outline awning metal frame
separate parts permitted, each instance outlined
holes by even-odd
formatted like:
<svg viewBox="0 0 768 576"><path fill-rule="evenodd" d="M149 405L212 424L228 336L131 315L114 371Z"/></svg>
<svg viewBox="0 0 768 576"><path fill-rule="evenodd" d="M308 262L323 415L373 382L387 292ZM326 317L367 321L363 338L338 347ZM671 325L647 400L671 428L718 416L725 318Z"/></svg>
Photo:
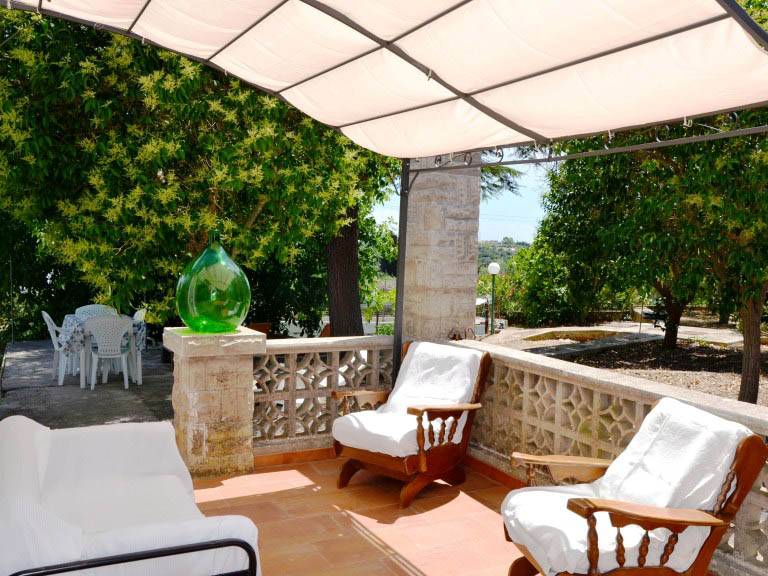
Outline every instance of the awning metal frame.
<svg viewBox="0 0 768 576"><path fill-rule="evenodd" d="M657 149L676 146L768 133L768 125L762 125L753 127L722 131L666 140L659 140L610 148L595 149L582 152L551 156L551 153L545 157L521 158L511 160L481 163L473 165L464 161L468 153L457 153L446 163L441 163L433 167L413 168L409 172L419 174L419 173L438 172L465 169L472 167L487 167L550 163L554 163L576 159L581 159L637 151ZM462 163L453 163L458 158L462 159Z"/></svg>
<svg viewBox="0 0 768 576"><path fill-rule="evenodd" d="M524 126L481 103L474 97L479 94L557 71L722 21L732 17L762 49L768 52L768 33L752 20L736 0L716 0L726 13L675 29L531 73L470 92L463 92L443 79L427 66L418 61L396 45L398 41L475 0L461 0L442 11L419 23L388 41L381 38L363 26L319 0L298 0L306 5L312 7L371 40L376 46L349 59L278 90L272 90L232 74L246 84L285 101L283 94L288 90L334 70L379 50L387 50L451 92L455 96L343 124L329 126L337 130L375 120L454 101L462 100L486 116L507 127L529 137L529 141L498 145L494 148L505 148L546 145L561 141L597 136L605 131L573 135L554 139L546 137ZM124 35L179 54L229 75L228 71L213 63L212 59L268 18L289 1L282 0L207 58L201 58L171 49L136 34L133 29L153 0L146 0L130 27L126 30L89 21L63 14L46 6L51 0L38 0L36 8L13 0L5 0L6 5L12 8L31 11ZM656 125L674 123L684 119L672 118L650 124L611 128L614 133ZM695 117L705 117L732 111L765 106L768 102L760 102L726 110L706 112ZM477 151L473 150L453 151L459 153Z"/></svg>

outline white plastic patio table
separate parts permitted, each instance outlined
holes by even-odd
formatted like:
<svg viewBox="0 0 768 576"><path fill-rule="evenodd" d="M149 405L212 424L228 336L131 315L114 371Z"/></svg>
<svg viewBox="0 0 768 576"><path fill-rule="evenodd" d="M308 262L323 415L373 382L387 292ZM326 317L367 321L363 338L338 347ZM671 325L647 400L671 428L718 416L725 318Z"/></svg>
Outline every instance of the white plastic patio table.
<svg viewBox="0 0 768 576"><path fill-rule="evenodd" d="M80 352L80 387L85 388L87 383L86 378L90 371L91 355L86 352L91 350L92 344L91 339L91 335L85 331L84 326L86 318L73 314L66 314L62 324L62 329L59 339L60 344L66 349ZM129 371L136 373L136 358L134 352L138 336L142 330L146 330L146 324L143 322L134 322L132 331L130 335L130 349L132 352L130 356Z"/></svg>

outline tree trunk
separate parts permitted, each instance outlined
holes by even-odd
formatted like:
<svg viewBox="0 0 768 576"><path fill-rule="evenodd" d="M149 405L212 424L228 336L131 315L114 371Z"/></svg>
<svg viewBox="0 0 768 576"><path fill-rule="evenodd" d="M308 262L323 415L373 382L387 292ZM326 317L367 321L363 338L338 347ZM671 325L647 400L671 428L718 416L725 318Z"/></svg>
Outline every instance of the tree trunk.
<svg viewBox="0 0 768 576"><path fill-rule="evenodd" d="M675 349L677 345L678 334L680 322L685 305L677 302L669 298L665 298L665 307L667 314L667 319L665 325L665 329L663 345L663 349L670 350Z"/></svg>
<svg viewBox="0 0 768 576"><path fill-rule="evenodd" d="M730 317L734 307L732 299L728 297L728 293L721 282L718 286L718 325L726 325L729 323Z"/></svg>
<svg viewBox="0 0 768 576"><path fill-rule="evenodd" d="M665 324L665 332L663 344L663 349L668 350L676 349L677 345L678 332L681 318L686 307L693 299L695 295L691 294L686 298L679 300L674 296L672 290L660 281L656 281L653 286L662 298L667 316Z"/></svg>
<svg viewBox="0 0 768 576"><path fill-rule="evenodd" d="M720 325L727 325L729 322L731 313L730 306L721 302L719 306L718 314L719 312L718 323Z"/></svg>
<svg viewBox="0 0 768 576"><path fill-rule="evenodd" d="M359 272L358 247L358 206L348 208L347 217L352 219L350 224L342 228L336 236L329 242L327 250L328 284L330 331L331 336L357 336L364 335L358 286Z"/></svg>
<svg viewBox="0 0 768 576"><path fill-rule="evenodd" d="M743 355L741 384L738 399L745 402L757 403L758 396L761 362L761 341L760 324L764 306L765 291L758 295L753 295L743 302L740 311L743 327Z"/></svg>

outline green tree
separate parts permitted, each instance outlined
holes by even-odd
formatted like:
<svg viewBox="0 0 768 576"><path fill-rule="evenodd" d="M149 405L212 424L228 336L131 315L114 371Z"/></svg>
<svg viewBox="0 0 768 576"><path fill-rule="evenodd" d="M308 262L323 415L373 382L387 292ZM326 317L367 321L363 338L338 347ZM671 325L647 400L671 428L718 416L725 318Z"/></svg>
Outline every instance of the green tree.
<svg viewBox="0 0 768 576"><path fill-rule="evenodd" d="M768 288L768 138L757 135L599 158L566 162L559 172L562 184L569 192L584 192L581 214L591 219L595 236L611 254L617 254L643 282L652 284L665 299L668 311L678 313L689 302L707 274L714 278L726 298L736 298L744 334L744 350L739 400L756 402L760 375L760 323ZM651 140L656 137L665 139L768 123L768 110L761 108L736 114L727 114L696 121L689 125L634 131L618 135L612 145L624 145ZM762 26L768 22L768 1L750 0L743 5ZM594 138L561 146L562 151L573 152L600 147L602 139ZM671 327L675 328L677 323L673 317Z"/></svg>
<svg viewBox="0 0 768 576"><path fill-rule="evenodd" d="M170 52L102 31L15 11L0 10L0 41L7 40L0 64L0 208L31 230L40 230L58 262L74 268L100 301L108 302L123 310L149 305L149 319L160 324L175 316L174 289L179 272L204 246L208 229L220 228L225 244L236 261L253 272L271 270L278 264L296 272L281 287L284 297L302 276L301 265L318 244L324 247L345 227L355 223L349 212L359 205L370 205L381 192L389 160L359 148L342 135L310 119L292 107L220 73ZM264 309L271 295L254 294L254 307ZM325 302L325 293L314 301Z"/></svg>
<svg viewBox="0 0 768 576"><path fill-rule="evenodd" d="M77 272L71 267L56 261L45 247L45 235L32 232L0 209L0 355L11 334L11 319L14 323L14 338L18 340L48 338L47 330L40 313L45 310L60 324L65 314L73 311L68 302L88 302L91 296L90 288L79 280Z"/></svg>
<svg viewBox="0 0 768 576"><path fill-rule="evenodd" d="M652 287L662 298L667 314L664 347L670 349L676 346L680 320L685 308L693 299L705 276L706 262L693 222L686 218L682 209L684 201L677 192L676 177L682 169L676 156L681 150L669 149L659 153L636 153L569 161L550 173L550 190L545 199L548 215L541 230L557 253L563 255L573 270L574 285L572 289L576 306L583 310L591 303L590 293L596 296L606 282L616 285L633 285L639 288ZM568 152L594 148L598 142L592 141L571 143L561 147ZM649 137L647 133L639 134L631 133L621 138L632 141Z"/></svg>

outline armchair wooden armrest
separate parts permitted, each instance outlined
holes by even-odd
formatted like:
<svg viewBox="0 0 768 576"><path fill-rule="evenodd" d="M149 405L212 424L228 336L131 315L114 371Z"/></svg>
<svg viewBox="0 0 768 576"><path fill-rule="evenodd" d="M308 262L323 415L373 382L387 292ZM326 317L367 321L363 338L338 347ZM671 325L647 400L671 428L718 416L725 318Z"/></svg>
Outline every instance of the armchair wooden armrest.
<svg viewBox="0 0 768 576"><path fill-rule="evenodd" d="M573 498L568 501L567 508L587 520L587 557L589 561L589 574L599 574L598 565L600 554L598 544L597 521L594 515L598 512L608 512L612 524L617 530L615 555L617 564L623 567L626 559L626 552L620 528L631 525L639 526L645 530L638 550L637 565L641 568L645 566L650 546L649 531L664 528L670 531L661 556L658 570L652 573L659 574L670 558L678 541L678 535L690 526L709 527L715 530L725 530L729 522L729 518L719 517L702 510L673 508L662 508L619 501L590 498ZM722 535L722 531L718 536L715 545Z"/></svg>
<svg viewBox="0 0 768 576"><path fill-rule="evenodd" d="M386 402L390 393L389 391L343 390L337 390L331 392L331 397L336 400L341 402L342 411L342 415L346 415L349 411L348 400L351 397L357 398L365 402L374 405L378 402L382 403Z"/></svg>
<svg viewBox="0 0 768 576"><path fill-rule="evenodd" d="M690 526L711 527L726 526L729 520L719 518L708 512L694 509L672 508L663 508L619 501L591 498L575 498L569 500L567 504L568 509L586 519L598 512L608 512L613 526L620 528L629 525L637 525L647 530L653 530L659 528L665 528L673 532L681 532Z"/></svg>
<svg viewBox="0 0 768 576"><path fill-rule="evenodd" d="M417 405L408 407L407 414L416 416L417 424L417 441L419 453L419 465L421 471L426 471L427 467L426 458L426 452L434 448L445 449L451 445L457 430L459 420L464 413L478 410L483 406L478 403L458 403L447 405L434 406L426 405ZM441 419L439 432L436 436L432 421ZM426 439L423 420L425 414L428 421ZM448 418L453 418L450 428L446 428ZM427 437L429 441L429 447L425 448Z"/></svg>
<svg viewBox="0 0 768 576"><path fill-rule="evenodd" d="M482 405L478 403L459 403L455 404L437 406L423 405L409 406L406 412L411 415L420 416L427 412L429 420L439 418L447 418L451 416L458 417L465 411L471 411L480 409Z"/></svg>
<svg viewBox="0 0 768 576"><path fill-rule="evenodd" d="M533 455L515 452L511 459L511 464L525 464L527 468L528 484L533 485L535 471L534 466L547 466L554 480L560 482L568 478L581 482L590 482L600 478L611 464L611 460L587 457L563 455Z"/></svg>

